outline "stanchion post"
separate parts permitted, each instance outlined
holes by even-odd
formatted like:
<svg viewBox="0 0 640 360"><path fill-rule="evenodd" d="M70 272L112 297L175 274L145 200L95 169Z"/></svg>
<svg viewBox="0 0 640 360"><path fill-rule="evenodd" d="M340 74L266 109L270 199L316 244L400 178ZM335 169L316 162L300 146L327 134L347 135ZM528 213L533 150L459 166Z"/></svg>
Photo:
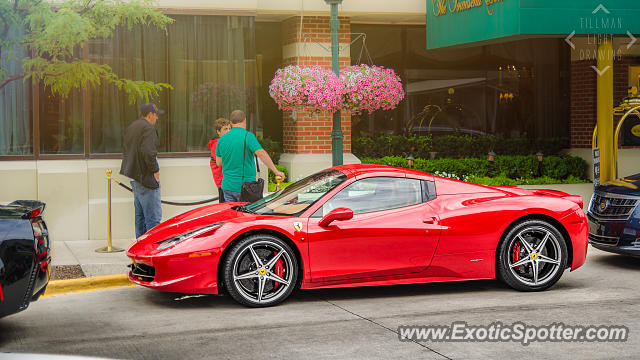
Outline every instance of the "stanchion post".
<svg viewBox="0 0 640 360"><path fill-rule="evenodd" d="M111 168L106 170L107 182L107 246L95 250L96 252L101 253L121 252L123 249L112 246L112 230L111 226L112 222L111 213L111 179L112 172Z"/></svg>
<svg viewBox="0 0 640 360"><path fill-rule="evenodd" d="M280 176L277 176L275 177L276 181L276 192L280 190L281 189L281 185L280 184L282 180Z"/></svg>

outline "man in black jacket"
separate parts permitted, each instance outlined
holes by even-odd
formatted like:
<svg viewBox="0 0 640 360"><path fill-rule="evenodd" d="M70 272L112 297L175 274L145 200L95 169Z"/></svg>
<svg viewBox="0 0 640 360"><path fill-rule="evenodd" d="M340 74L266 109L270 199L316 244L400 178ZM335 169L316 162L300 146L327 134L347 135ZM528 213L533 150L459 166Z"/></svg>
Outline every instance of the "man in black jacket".
<svg viewBox="0 0 640 360"><path fill-rule="evenodd" d="M164 110L159 110L155 104L151 103L140 106L141 117L128 126L125 132L123 158L120 173L130 178L134 196L136 238L140 236L160 223L162 215L159 176L159 168L157 160L157 146L158 140L155 125L159 115L164 114Z"/></svg>

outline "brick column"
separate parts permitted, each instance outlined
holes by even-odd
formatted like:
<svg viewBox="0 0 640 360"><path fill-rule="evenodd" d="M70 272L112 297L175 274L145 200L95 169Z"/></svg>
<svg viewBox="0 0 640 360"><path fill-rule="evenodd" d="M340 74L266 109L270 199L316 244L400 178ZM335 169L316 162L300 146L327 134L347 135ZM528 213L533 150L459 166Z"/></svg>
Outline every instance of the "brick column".
<svg viewBox="0 0 640 360"><path fill-rule="evenodd" d="M281 158L280 163L288 168L292 181L314 172L331 166L331 148L332 114L328 113L315 114L311 115L303 111L291 112L286 111L283 115L283 147L284 153ZM286 20L282 23L283 49L283 66L291 65L312 66L319 66L331 70L330 33L329 16L305 16L302 21L302 33L300 29L300 17L293 17ZM341 69L351 65L349 44L351 38L349 17L340 17L339 39L341 48L339 61ZM351 116L343 111L341 117L344 136L343 142L344 164L360 162L357 158L351 154Z"/></svg>
<svg viewBox="0 0 640 360"><path fill-rule="evenodd" d="M571 61L571 74L570 87L571 105L570 126L571 148L591 148L593 131L596 123L596 93L597 73L590 67L596 64L595 60Z"/></svg>

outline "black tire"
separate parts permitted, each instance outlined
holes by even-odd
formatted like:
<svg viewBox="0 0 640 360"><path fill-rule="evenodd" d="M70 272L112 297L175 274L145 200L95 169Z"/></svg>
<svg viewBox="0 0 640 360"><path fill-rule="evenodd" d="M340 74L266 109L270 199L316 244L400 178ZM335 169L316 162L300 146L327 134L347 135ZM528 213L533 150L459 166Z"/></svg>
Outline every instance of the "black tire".
<svg viewBox="0 0 640 360"><path fill-rule="evenodd" d="M275 236L264 234L250 236L241 240L234 245L223 264L224 284L229 295L240 304L250 307L267 307L279 304L289 297L297 284L298 264L295 254L288 244ZM256 262L255 255L259 258L260 264ZM284 282L277 281L273 278L278 278Z"/></svg>
<svg viewBox="0 0 640 360"><path fill-rule="evenodd" d="M565 240L561 233L551 224L542 220L525 220L510 228L498 246L496 257L496 277L514 289L521 291L543 291L554 285L560 278L567 266L568 252ZM543 244L544 238L548 239Z"/></svg>

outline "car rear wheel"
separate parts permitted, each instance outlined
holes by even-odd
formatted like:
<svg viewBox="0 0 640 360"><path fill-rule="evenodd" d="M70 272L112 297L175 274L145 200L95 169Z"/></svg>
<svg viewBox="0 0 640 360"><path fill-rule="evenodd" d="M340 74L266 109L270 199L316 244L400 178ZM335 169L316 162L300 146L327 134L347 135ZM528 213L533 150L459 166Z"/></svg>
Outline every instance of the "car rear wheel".
<svg viewBox="0 0 640 360"><path fill-rule="evenodd" d="M522 291L541 291L547 289L556 283L562 275L567 264L568 255L567 246L561 233L552 225L545 221L539 220L527 220L516 225L508 232L499 246L498 253L496 274L498 278L514 289Z"/></svg>
<svg viewBox="0 0 640 360"><path fill-rule="evenodd" d="M237 302L250 307L264 307L276 305L285 300L292 292L297 283L298 266L295 254L285 242L274 236L264 234L250 236L237 243L226 258L224 265L224 283L228 292Z"/></svg>

